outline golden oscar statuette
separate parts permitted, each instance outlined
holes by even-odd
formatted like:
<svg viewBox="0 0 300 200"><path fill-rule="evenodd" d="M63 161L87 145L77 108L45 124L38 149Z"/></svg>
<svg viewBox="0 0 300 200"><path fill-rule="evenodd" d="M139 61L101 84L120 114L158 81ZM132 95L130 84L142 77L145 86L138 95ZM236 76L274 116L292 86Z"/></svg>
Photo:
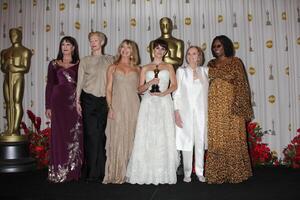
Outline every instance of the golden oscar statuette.
<svg viewBox="0 0 300 200"><path fill-rule="evenodd" d="M11 43L10 47L1 51L1 70L4 74L3 93L4 98L6 106L7 129L2 133L0 135L0 145L1 149L0 160L0 171L9 172L22 171L16 166L3 171L2 161L6 159L10 160L17 160L19 157L22 158L27 154L27 138L23 135L20 134L20 125L23 115L23 110L22 103L24 91L24 74L29 71L32 54L31 50L30 50L22 45L22 31L16 28L12 28L9 32L9 35Z"/></svg>
<svg viewBox="0 0 300 200"><path fill-rule="evenodd" d="M184 56L184 43L183 41L172 36L173 25L171 19L167 17L164 17L160 19L160 24L161 36L158 38L167 42L169 51L167 53L164 57L163 61L167 63L172 64L175 69L175 70L180 66L182 65ZM153 44L154 40L150 42L150 54L151 62L153 59Z"/></svg>
<svg viewBox="0 0 300 200"><path fill-rule="evenodd" d="M153 93L160 93L161 92L159 88L159 85L157 84L153 84L151 87L151 88L150 92ZM154 70L154 78L158 78L158 75L160 71L158 68L158 66L157 64Z"/></svg>

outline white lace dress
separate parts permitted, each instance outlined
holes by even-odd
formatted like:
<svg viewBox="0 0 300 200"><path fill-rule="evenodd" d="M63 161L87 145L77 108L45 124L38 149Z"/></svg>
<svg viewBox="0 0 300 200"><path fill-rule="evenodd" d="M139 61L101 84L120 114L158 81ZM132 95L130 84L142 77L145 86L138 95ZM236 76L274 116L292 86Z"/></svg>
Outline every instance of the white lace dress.
<svg viewBox="0 0 300 200"><path fill-rule="evenodd" d="M174 108L170 94L163 97L152 96L149 94L150 86L149 90L143 95L138 117L133 150L127 169L126 179L128 183L136 184L175 184L177 180L176 172L179 160L178 153L176 149L175 136ZM159 74L160 81L159 85L160 87L160 91L164 91L168 88L169 82L169 72L166 70L161 70ZM146 82L150 81L154 75L153 71L148 71L146 74Z"/></svg>

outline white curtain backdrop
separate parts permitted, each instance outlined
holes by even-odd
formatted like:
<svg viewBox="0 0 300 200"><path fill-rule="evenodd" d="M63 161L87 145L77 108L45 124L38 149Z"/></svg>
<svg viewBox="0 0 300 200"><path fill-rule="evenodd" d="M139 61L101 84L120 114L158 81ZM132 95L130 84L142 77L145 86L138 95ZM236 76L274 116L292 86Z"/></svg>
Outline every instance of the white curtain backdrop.
<svg viewBox="0 0 300 200"><path fill-rule="evenodd" d="M46 120L44 114L44 96L48 62L57 56L59 41L63 36L70 35L76 38L79 44L81 57L90 54L87 36L89 32L98 30L104 32L107 36L108 40L105 52L114 56L120 42L126 38L136 41L139 46L142 64L147 64L150 60L147 48L150 41L160 36L159 19L165 16L171 18L174 26L173 35L185 41L185 49L191 44L198 45L204 50L207 61L213 58L210 49L212 40L216 35L225 34L233 40L236 50L236 55L244 61L251 86L253 107L255 111L255 120L262 126L263 130L271 130L272 134L264 137L264 141L269 144L271 149L277 152L281 158L283 149L296 134L296 129L300 127L300 5L300 0L144 0L0 0L0 51L10 46L9 35L9 28L20 27L23 31L23 44L34 52L32 59L30 72L26 76L25 93L23 103L24 111L29 109L42 118L43 124ZM6 128L5 112L5 104L2 91L0 97L0 133ZM28 118L25 112L23 121L28 122ZM1 75L0 82L3 83L3 76Z"/></svg>

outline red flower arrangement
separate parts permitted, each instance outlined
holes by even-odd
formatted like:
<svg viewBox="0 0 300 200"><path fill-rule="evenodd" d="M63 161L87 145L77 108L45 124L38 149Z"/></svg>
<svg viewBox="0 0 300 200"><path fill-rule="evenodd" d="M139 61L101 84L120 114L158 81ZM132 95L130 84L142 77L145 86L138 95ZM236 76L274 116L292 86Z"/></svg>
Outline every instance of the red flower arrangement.
<svg viewBox="0 0 300 200"><path fill-rule="evenodd" d="M27 109L27 114L29 118L32 123L30 127L27 127L25 123L21 122L20 126L24 131L25 135L27 135L29 143L29 151L31 155L32 156L36 159L37 163L37 167L40 169L48 166L49 156L48 157L49 143L51 129L49 126L49 122L45 123L47 124L47 128L40 130L41 124L41 118L36 116L32 111L28 110Z"/></svg>
<svg viewBox="0 0 300 200"><path fill-rule="evenodd" d="M297 131L298 134L294 137L290 144L288 144L288 145L283 151L284 156L283 163L289 167L296 168L300 168L300 127Z"/></svg>
<svg viewBox="0 0 300 200"><path fill-rule="evenodd" d="M266 143L262 143L262 138L265 134L269 134L269 131L262 131L262 129L257 122L250 122L247 126L248 140L250 155L252 163L253 166L262 165L279 165L278 157L276 152L275 151L271 152L270 149Z"/></svg>

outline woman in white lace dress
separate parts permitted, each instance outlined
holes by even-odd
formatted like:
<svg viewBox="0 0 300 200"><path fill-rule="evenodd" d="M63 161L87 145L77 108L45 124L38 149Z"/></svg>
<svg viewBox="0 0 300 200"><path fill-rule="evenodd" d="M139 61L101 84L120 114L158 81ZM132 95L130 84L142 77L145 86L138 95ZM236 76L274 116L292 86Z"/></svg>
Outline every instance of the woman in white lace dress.
<svg viewBox="0 0 300 200"><path fill-rule="evenodd" d="M154 60L149 64L144 66L141 70L139 92L143 95L138 116L134 145L131 157L127 169L127 182L135 184L175 184L177 180L176 172L178 164L178 155L175 142L175 132L174 109L171 94L177 87L176 76L172 65L163 62L163 58L168 51L168 47L165 41L159 39L154 42L153 48ZM158 84L160 92L150 90L156 85ZM157 78L154 78L157 71L158 70Z"/></svg>

